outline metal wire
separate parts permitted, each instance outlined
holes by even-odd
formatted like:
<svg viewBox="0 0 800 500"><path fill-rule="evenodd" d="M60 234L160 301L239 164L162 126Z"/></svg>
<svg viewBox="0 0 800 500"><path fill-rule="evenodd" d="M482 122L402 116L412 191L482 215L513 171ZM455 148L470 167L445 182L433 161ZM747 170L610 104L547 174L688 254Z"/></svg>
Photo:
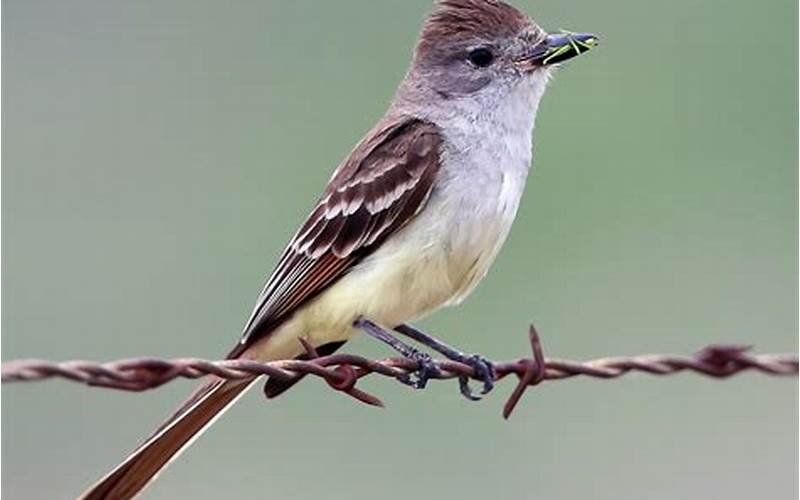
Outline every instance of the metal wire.
<svg viewBox="0 0 800 500"><path fill-rule="evenodd" d="M103 363L84 361L53 362L35 359L10 361L2 364L2 383L38 381L53 378L62 378L95 386L130 391L142 391L161 386L177 378L195 379L209 375L227 379L246 379L265 375L285 380L296 380L306 375L321 377L333 388L370 405L384 406L378 398L355 387L357 380L371 373L401 379L418 368L416 361L399 358L372 360L353 354L337 354L319 357L311 345L301 340L309 360L285 360L264 363L244 360L211 361L195 358L162 359L154 358L132 358ZM669 375L685 371L716 378L727 378L743 371L755 371L774 376L798 376L798 356L794 354L750 354L748 346L730 345L714 345L706 347L691 356L661 355L647 355L605 358L582 362L544 357L542 346L535 328L531 326L528 333L533 357L494 364L496 381L515 374L519 381L504 406L503 417L508 418L526 389L542 382L582 376L604 379L613 379L634 371L655 375ZM450 379L462 376L476 378L472 366L449 360L435 360L439 372L434 379Z"/></svg>

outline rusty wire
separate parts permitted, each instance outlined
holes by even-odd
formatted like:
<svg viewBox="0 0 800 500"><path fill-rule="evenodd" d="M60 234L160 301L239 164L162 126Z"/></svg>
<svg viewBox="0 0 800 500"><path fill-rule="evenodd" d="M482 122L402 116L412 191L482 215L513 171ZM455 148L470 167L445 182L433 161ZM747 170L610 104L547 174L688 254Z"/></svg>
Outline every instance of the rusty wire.
<svg viewBox="0 0 800 500"><path fill-rule="evenodd" d="M380 399L355 387L357 381L366 375L376 374L399 379L418 369L416 360L394 358L375 361L353 354L336 354L320 357L311 345L301 340L309 360L284 360L265 363L245 360L210 361L196 358L161 359L155 358L134 358L102 363L85 361L51 362L43 360L16 360L2 364L2 383L36 381L52 378L62 378L95 386L130 391L142 391L161 386L177 378L194 379L209 375L230 379L247 379L264 375L285 380L295 380L309 374L322 378L334 389L345 393L368 405L384 406ZM519 380L503 409L503 418L508 418L526 389L542 382L581 376L604 379L616 378L633 371L656 375L669 375L684 371L717 378L726 378L747 370L775 376L796 376L798 372L798 356L794 354L750 354L748 346L732 345L711 345L690 356L662 355L647 355L605 358L582 362L544 357L542 346L535 328L531 325L529 332L532 357L494 364L496 381L513 374ZM435 360L439 372L434 379L449 379L465 376L475 379L472 366L449 360Z"/></svg>

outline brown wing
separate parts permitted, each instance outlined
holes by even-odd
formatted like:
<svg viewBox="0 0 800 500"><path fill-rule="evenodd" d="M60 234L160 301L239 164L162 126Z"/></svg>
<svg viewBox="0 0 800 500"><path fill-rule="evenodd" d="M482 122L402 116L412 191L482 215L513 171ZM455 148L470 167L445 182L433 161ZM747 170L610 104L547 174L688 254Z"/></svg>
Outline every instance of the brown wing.
<svg viewBox="0 0 800 500"><path fill-rule="evenodd" d="M383 120L354 150L349 157L336 171L318 204L289 244L259 297L253 312L245 327L241 343L230 355L235 356L247 345L267 334L296 310L299 306L325 289L342 276L354 265L377 248L387 237L410 221L423 207L430 193L439 165L441 138L436 125L409 117L397 117Z"/></svg>

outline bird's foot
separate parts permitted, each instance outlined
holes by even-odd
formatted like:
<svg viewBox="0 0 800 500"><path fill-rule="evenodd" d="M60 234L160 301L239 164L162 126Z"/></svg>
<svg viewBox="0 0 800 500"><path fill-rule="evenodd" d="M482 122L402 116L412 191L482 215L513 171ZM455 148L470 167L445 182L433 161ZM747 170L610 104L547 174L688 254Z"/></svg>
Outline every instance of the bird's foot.
<svg viewBox="0 0 800 500"><path fill-rule="evenodd" d="M480 395L484 395L490 392L494 388L495 372L494 367L492 362L480 355L474 354L470 356L462 356L454 360L468 365L472 367L476 378L482 381L483 385ZM475 396L469 384L469 377L460 375L459 380L460 391L463 396L470 400L474 401L481 400L480 396Z"/></svg>
<svg viewBox="0 0 800 500"><path fill-rule="evenodd" d="M404 356L416 362L418 367L416 370L397 380L416 389L424 389L430 379L438 377L441 373L433 359L429 354L415 350L411 353Z"/></svg>
<svg viewBox="0 0 800 500"><path fill-rule="evenodd" d="M484 395L491 391L494 385L495 371L492 362L477 354L467 355L409 324L404 324L394 327L396 331L439 352L451 360L466 364L473 368L474 378L483 381L483 387L480 394ZM469 376L459 376L460 393L468 399L474 401L479 400L480 396L474 395L469 384Z"/></svg>
<svg viewBox="0 0 800 500"><path fill-rule="evenodd" d="M441 373L430 355L420 351L399 339L378 325L364 318L359 318L354 322L354 326L362 330L372 337L384 342L407 359L414 360L417 364L417 369L410 373L397 377L399 381L416 389L422 389L426 387L428 380L437 377Z"/></svg>

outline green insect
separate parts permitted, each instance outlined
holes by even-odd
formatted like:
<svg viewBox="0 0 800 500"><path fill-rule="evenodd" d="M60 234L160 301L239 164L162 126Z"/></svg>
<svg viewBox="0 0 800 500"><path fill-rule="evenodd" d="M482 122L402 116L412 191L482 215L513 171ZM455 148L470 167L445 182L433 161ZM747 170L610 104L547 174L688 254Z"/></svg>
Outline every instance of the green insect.
<svg viewBox="0 0 800 500"><path fill-rule="evenodd" d="M557 42L562 42L551 44L555 45L546 52L542 62L543 65L554 63L582 53L597 46L598 40L596 37L579 34L564 30L560 30L559 35L550 35L557 38Z"/></svg>

